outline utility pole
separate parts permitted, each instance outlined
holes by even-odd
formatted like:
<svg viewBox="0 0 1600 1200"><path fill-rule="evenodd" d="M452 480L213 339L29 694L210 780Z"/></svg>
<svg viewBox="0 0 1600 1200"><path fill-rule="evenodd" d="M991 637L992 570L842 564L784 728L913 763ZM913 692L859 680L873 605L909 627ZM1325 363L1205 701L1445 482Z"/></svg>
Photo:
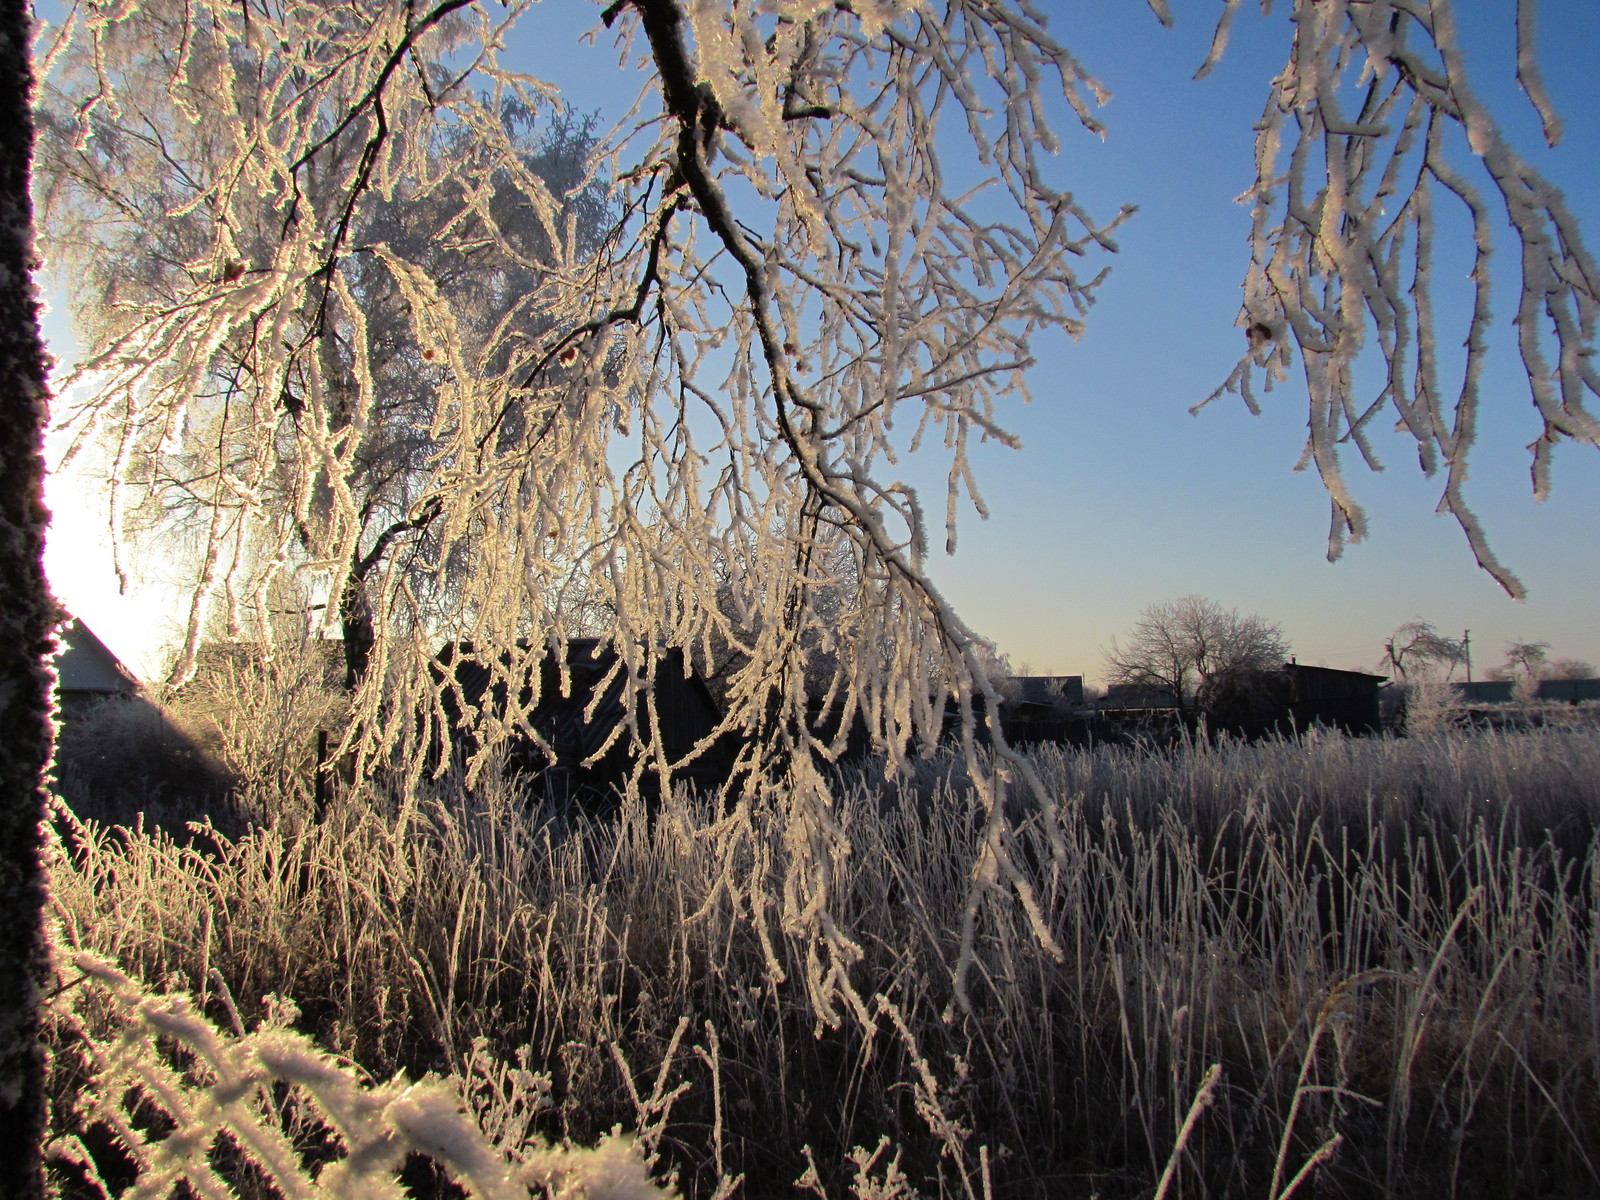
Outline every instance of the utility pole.
<svg viewBox="0 0 1600 1200"><path fill-rule="evenodd" d="M1466 682L1472 683L1472 664L1471 653L1470 630L1465 630L1463 634L1462 645L1466 668Z"/></svg>

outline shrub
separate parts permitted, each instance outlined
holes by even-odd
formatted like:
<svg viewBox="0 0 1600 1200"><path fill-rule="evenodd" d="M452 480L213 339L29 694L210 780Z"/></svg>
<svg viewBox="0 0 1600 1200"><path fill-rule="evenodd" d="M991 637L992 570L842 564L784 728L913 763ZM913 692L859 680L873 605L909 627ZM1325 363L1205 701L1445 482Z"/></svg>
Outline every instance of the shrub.
<svg viewBox="0 0 1600 1200"><path fill-rule="evenodd" d="M64 717L58 734L55 767L58 792L79 816L109 823L134 823L142 815L152 824L181 829L184 823L202 812L231 825L226 815L234 780L216 753L217 747L205 745L204 733L178 713L165 710L152 695L109 697Z"/></svg>

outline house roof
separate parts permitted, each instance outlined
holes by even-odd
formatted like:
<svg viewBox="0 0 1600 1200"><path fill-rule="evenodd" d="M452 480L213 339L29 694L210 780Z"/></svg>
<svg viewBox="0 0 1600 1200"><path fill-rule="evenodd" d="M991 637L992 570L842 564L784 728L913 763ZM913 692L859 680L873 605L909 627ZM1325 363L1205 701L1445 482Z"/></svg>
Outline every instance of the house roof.
<svg viewBox="0 0 1600 1200"><path fill-rule="evenodd" d="M1057 676L1012 676L1011 681L1016 687L1018 703L1033 704L1054 707L1084 703L1083 677L1079 675Z"/></svg>
<svg viewBox="0 0 1600 1200"><path fill-rule="evenodd" d="M1307 675L1313 674L1328 678L1343 677L1351 679L1370 679L1385 681L1390 677L1363 671L1358 671L1303 664L1292 661L1284 665L1286 670Z"/></svg>
<svg viewBox="0 0 1600 1200"><path fill-rule="evenodd" d="M141 687L139 680L95 634L79 618L72 618L60 631L61 646L56 663L60 692L64 694L111 694L135 692Z"/></svg>

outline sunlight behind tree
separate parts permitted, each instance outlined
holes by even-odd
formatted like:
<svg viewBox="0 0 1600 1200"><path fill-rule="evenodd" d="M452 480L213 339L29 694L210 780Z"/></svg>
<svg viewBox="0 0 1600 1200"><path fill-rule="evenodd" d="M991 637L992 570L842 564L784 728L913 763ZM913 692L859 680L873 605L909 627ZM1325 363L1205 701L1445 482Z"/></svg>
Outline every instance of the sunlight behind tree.
<svg viewBox="0 0 1600 1200"><path fill-rule="evenodd" d="M1044 98L1056 96L1095 134L1103 91L1028 5L980 0L734 5L618 0L599 19L651 76L635 110L568 172L550 172L507 114L551 112L552 91L501 55L503 31L539 8L445 0L436 6L155 0L139 7L74 10L71 26L46 43L52 147L39 188L62 232L50 252L90 262L102 247L155 228L144 270L83 276L86 399L66 415L82 439L109 437L119 486L154 462L153 483L192 491L204 550L188 628L191 651L215 611L238 636L266 636L273 582L290 575L350 642L359 688L347 749L365 762L398 762L420 774L447 725L430 664L443 641L471 641L513 698L530 661L604 613L643 712L628 734L647 747L657 647L681 647L696 667L733 642L744 657L726 681L727 728L740 734L743 794L791 813L795 846L782 917L820 930L813 1000L831 1021L839 994L865 1018L846 971L860 950L828 918L835 860L847 850L804 717L818 687L860 714L893 768L941 736L949 695L986 804L960 961L968 963L979 907L1006 891L1038 911L1001 804L1007 766L980 766L973 712L996 701L987 648L928 580L938 528L949 551L963 504L984 512L968 451L986 438L1009 444L1000 402L1022 394L1040 334L1080 331L1126 211L1089 214L1059 180ZM1524 276L1517 334L1545 431L1535 456L1540 490L1554 439L1600 442L1588 402L1597 273L1558 194L1521 163L1462 75L1447 1L1427 8L1295 0L1291 62L1273 82L1259 133L1241 363L1227 383L1253 405L1255 381L1281 382L1298 352L1311 404L1308 452L1333 497L1332 551L1364 530L1337 455L1383 409L1398 414L1482 564L1516 593L1462 497L1487 309L1490 195L1505 203ZM1472 220L1478 304L1469 322L1467 378L1452 407L1437 376L1431 286L1436 200L1462 204ZM932 517L900 469L922 447L944 451L945 501ZM1387 386L1370 404L1355 395L1350 367L1368 345L1387 363ZM830 642L861 648L831 657L825 679L807 678L807 647ZM841 542L853 568L844 591L824 560ZM1557 136L1530 59L1522 84ZM490 731L508 737L526 714L513 699ZM1229 0L1212 55L1220 55L1241 0ZM1279 651L1277 627L1261 622L1257 649ZM136 505L119 491L111 519L120 526ZM636 769L670 773L658 749Z"/></svg>

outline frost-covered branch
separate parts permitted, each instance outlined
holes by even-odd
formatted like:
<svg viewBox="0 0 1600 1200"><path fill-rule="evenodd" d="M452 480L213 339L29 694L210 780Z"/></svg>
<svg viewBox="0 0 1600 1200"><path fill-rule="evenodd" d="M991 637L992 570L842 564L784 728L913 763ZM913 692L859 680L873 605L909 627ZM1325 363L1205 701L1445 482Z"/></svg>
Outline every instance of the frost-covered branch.
<svg viewBox="0 0 1600 1200"><path fill-rule="evenodd" d="M421 20L409 5L295 3L260 11L214 0L157 0L131 11L94 9L57 63L44 113L54 136L44 184L56 258L78 264L92 350L78 369L80 428L110 430L127 487L183 478L184 503L209 502L186 661L213 624L263 637L271 580L292 575L342 636L359 693L349 751L423 767L417 712L445 733L433 657L445 641L470 641L512 697L483 741L518 728L527 647L562 643L603 611L642 709L626 731L641 747L634 778L670 772L653 732L653 646L681 646L697 667L730 643L742 652L726 683L727 725L745 738L738 778L752 798L791 809L796 841L782 920L818 930L818 1011L846 996L854 947L828 917L833 860L846 849L818 763L839 751L812 734L806 712L820 698L863 720L897 766L913 745L937 742L952 694L974 755L976 711L996 701L984 669L990 654L928 581L929 519L899 464L924 444L946 448L945 545L963 500L983 510L967 457L972 439L1007 442L999 402L1022 392L1036 332L1078 329L1100 275L1080 279L1073 262L1113 249L1111 234L1046 177L1042 95L1058 90L1091 130L1101 92L1026 6L1003 2L705 5L629 0L602 14L613 35L648 51L654 82L624 125L566 160L548 87L501 61L504 23L538 17L533 5L441 4ZM1012 858L997 779L987 775L992 812L974 873L974 905L999 882L1031 904L1030 885ZM826 584L837 554L852 562L848 602Z"/></svg>
<svg viewBox="0 0 1600 1200"><path fill-rule="evenodd" d="M269 590L291 580L342 641L357 696L347 752L421 772L449 730L434 659L445 642L470 642L508 696L479 745L511 735L541 698L525 688L528 660L605 620L638 707L624 733L638 748L632 782L669 775L651 683L661 646L681 647L691 667L725 666L726 729L742 735L741 799L787 806L795 831L780 920L816 933L813 999L830 1020L839 1001L870 1017L848 982L857 949L829 917L835 864L847 849L820 766L840 751L806 719L819 700L863 720L894 766L941 736L951 696L990 811L976 848L963 965L986 897L1009 893L1037 911L1004 814L1001 775L978 764L977 711L996 707L987 648L929 581L931 518L903 472L907 455L943 448L945 547L965 503L984 511L968 457L975 440L1012 444L1000 406L1023 392L1037 333L1080 329L1123 214L1097 221L1044 168L1058 141L1042 114L1052 92L1094 133L1103 93L1027 4L996 0L721 3L619 0L596 17L652 75L635 109L607 134L560 110L551 88L501 58L507 24L539 17L530 1L402 4L153 0L87 10L52 64L41 180L53 257L74 269L89 352L75 374L79 436L109 435L115 460L114 522L177 498L200 518L187 664L209 630L268 637ZM1229 382L1253 405L1252 380L1283 378L1297 344L1312 398L1308 450L1334 498L1333 548L1364 530L1336 452L1345 439L1376 461L1365 429L1385 405L1397 410L1481 559L1513 590L1462 497L1488 313L1489 207L1446 152L1463 135L1505 203L1523 250L1522 350L1546 429L1535 462L1541 489L1553 439L1597 440L1588 400L1596 272L1559 197L1516 157L1462 80L1448 4L1298 2L1291 65L1276 81L1258 139L1246 354ZM1464 386L1452 409L1439 385L1430 291L1437 197L1465 205L1479 253ZM1351 368L1370 339L1388 364L1380 395L1358 402ZM1524 54L1523 82L1541 104L1536 73Z"/></svg>
<svg viewBox="0 0 1600 1200"><path fill-rule="evenodd" d="M1534 494L1548 495L1551 449L1565 437L1600 448L1600 422L1590 406L1600 387L1592 362L1600 273L1560 192L1522 159L1467 81L1451 1L1295 0L1289 62L1274 82L1257 134L1251 257L1241 317L1249 347L1222 389L1238 392L1255 412L1254 379L1263 375L1268 387L1285 379L1297 345L1310 400L1310 431L1302 464L1314 463L1333 501L1329 557L1366 533L1366 518L1347 485L1338 446L1352 442L1370 467L1379 467L1367 426L1387 407L1416 442L1423 472L1445 475L1439 510L1456 518L1480 564L1513 596L1523 596L1523 586L1494 553L1463 492L1481 404L1480 382L1490 317L1491 204L1499 201L1517 248L1521 278L1516 314L1517 341L1543 431L1532 445ZM1441 382L1434 277L1441 199L1459 205L1472 229L1474 303L1461 340L1466 349L1461 386L1452 396ZM1553 145L1561 133L1532 56L1533 1L1519 0L1516 22L1517 76ZM1354 364L1373 339L1382 357L1384 380L1375 396L1359 397ZM1224 47L1236 0L1223 16L1207 70ZM1486 199L1459 161L1477 166L1494 200Z"/></svg>

